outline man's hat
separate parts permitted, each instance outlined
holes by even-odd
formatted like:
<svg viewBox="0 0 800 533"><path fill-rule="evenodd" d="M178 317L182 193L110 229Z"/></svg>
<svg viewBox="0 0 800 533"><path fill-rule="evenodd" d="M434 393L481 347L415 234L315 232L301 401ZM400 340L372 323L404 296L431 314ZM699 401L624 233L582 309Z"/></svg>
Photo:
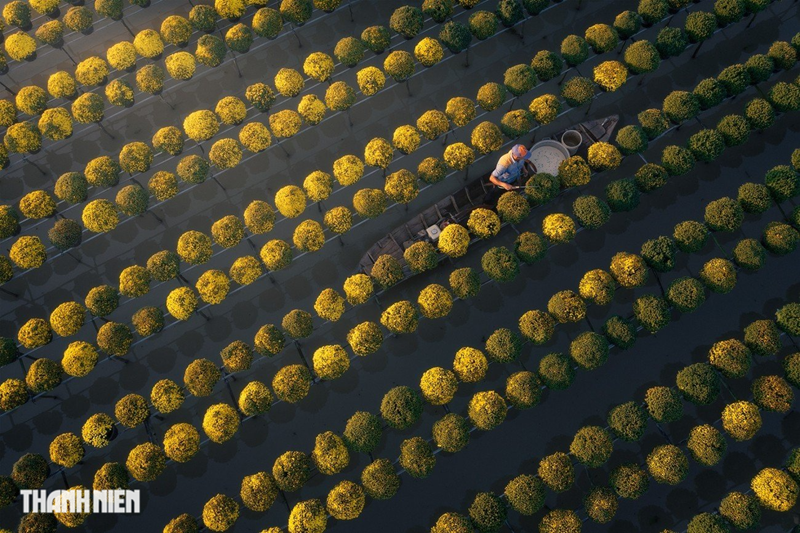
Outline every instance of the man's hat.
<svg viewBox="0 0 800 533"><path fill-rule="evenodd" d="M512 147L511 153L515 159L519 159L524 157L527 155L528 151L523 144L517 144Z"/></svg>

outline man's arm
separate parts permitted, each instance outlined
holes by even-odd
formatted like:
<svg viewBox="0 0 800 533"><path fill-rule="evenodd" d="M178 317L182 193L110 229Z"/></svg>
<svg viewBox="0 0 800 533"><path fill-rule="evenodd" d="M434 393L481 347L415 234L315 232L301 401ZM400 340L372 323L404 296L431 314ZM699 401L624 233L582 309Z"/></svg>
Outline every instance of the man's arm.
<svg viewBox="0 0 800 533"><path fill-rule="evenodd" d="M490 182L495 185L499 187L501 187L507 190L510 190L512 186L509 184L501 181L492 173L490 176Z"/></svg>
<svg viewBox="0 0 800 533"><path fill-rule="evenodd" d="M526 159L524 163L524 168L526 168L530 174L536 174L537 170L534 164L528 159Z"/></svg>
<svg viewBox="0 0 800 533"><path fill-rule="evenodd" d="M501 181L505 178L506 179L511 176L508 171L508 166L499 162L494 170L490 175L490 182L497 186L505 188L507 191L510 187L510 185Z"/></svg>

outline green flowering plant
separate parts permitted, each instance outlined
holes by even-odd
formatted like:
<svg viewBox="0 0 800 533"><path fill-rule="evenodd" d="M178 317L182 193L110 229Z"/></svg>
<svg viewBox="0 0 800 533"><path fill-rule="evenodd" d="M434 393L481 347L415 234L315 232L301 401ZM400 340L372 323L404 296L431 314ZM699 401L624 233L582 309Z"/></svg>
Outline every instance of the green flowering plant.
<svg viewBox="0 0 800 533"><path fill-rule="evenodd" d="M365 46L375 54L379 54L386 50L390 46L391 35L388 28L381 26L371 26L363 30L360 37Z"/></svg>
<svg viewBox="0 0 800 533"><path fill-rule="evenodd" d="M585 39L577 35L569 35L562 41L560 49L561 55L569 66L574 66L581 64L588 58L589 46Z"/></svg>
<svg viewBox="0 0 800 533"><path fill-rule="evenodd" d="M334 55L338 61L348 67L352 68L363 59L366 47L362 40L354 37L344 37L338 41L334 49Z"/></svg>
<svg viewBox="0 0 800 533"><path fill-rule="evenodd" d="M565 82L561 89L561 95L570 107L577 107L586 103L594 97L595 93L595 85L593 81L587 78L578 76L570 79Z"/></svg>
<svg viewBox="0 0 800 533"><path fill-rule="evenodd" d="M352 214L350 210L343 206L338 206L327 211L324 215L323 222L329 230L336 234L342 234L347 232L352 226Z"/></svg>
<svg viewBox="0 0 800 533"><path fill-rule="evenodd" d="M410 53L403 51L396 50L389 54L384 61L383 65L385 73L398 83L404 82L414 74L415 66L414 59Z"/></svg>
<svg viewBox="0 0 800 533"><path fill-rule="evenodd" d="M595 83L603 90L607 92L612 92L617 90L624 84L627 79L628 71L627 67L623 63L616 61L605 61L597 65L593 70L593 78Z"/></svg>
<svg viewBox="0 0 800 533"><path fill-rule="evenodd" d="M183 181L189 183L203 183L209 174L210 168L209 162L205 159L197 155L190 155L182 158L177 165L176 172L179 178Z"/></svg>
<svg viewBox="0 0 800 533"><path fill-rule="evenodd" d="M419 192L419 188L415 176L408 170L402 169L387 176L384 191L389 198L398 203L406 204L412 201L416 197Z"/></svg>
<svg viewBox="0 0 800 533"><path fill-rule="evenodd" d="M292 248L285 241L278 239L273 239L265 244L260 251L260 257L269 271L276 271L286 267L292 262Z"/></svg>
<svg viewBox="0 0 800 533"><path fill-rule="evenodd" d="M227 52L227 48L221 39L212 35L202 35L198 40L194 56L197 62L209 67L215 67L221 64Z"/></svg>

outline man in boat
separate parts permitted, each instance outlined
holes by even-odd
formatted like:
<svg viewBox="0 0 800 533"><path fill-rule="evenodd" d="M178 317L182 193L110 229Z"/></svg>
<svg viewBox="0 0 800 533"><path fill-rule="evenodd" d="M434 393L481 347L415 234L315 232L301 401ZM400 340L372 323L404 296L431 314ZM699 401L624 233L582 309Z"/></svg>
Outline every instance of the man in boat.
<svg viewBox="0 0 800 533"><path fill-rule="evenodd" d="M536 168L530 160L530 152L523 144L515 144L509 152L500 157L496 167L490 175L489 180L495 187L507 190L511 190L515 187L522 185L522 181L530 175L536 172Z"/></svg>

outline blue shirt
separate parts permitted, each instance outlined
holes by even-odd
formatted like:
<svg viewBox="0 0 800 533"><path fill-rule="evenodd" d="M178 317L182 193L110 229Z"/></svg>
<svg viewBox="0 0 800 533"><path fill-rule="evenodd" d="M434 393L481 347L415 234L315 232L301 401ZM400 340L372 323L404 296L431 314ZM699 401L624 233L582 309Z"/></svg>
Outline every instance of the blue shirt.
<svg viewBox="0 0 800 533"><path fill-rule="evenodd" d="M521 171L525 162L529 160L531 153L529 150L525 156L514 162L510 151L502 156L501 156L495 169L491 175L504 183L514 183L520 176Z"/></svg>

